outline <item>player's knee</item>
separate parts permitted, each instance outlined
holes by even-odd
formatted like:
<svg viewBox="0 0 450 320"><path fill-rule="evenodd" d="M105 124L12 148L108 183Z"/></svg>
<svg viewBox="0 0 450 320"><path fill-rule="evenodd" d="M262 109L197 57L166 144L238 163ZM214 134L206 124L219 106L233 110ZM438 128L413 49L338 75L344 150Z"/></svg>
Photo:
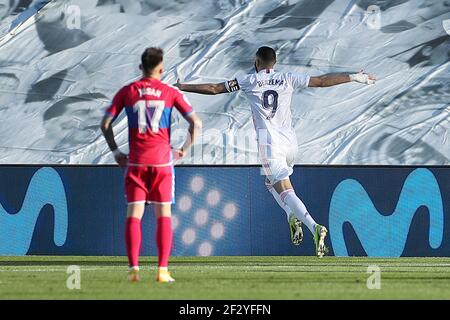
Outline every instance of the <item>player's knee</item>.
<svg viewBox="0 0 450 320"><path fill-rule="evenodd" d="M144 213L145 208L145 204L143 203L131 203L133 204L129 204L127 210L127 217L131 217L139 219L141 219Z"/></svg>
<svg viewBox="0 0 450 320"><path fill-rule="evenodd" d="M274 189L280 194L281 193L288 190L293 190L293 187L289 179L282 179L284 180L280 180L273 184Z"/></svg>
<svg viewBox="0 0 450 320"><path fill-rule="evenodd" d="M165 203L161 204L154 204L154 211L157 218L162 217L171 217L171 204Z"/></svg>

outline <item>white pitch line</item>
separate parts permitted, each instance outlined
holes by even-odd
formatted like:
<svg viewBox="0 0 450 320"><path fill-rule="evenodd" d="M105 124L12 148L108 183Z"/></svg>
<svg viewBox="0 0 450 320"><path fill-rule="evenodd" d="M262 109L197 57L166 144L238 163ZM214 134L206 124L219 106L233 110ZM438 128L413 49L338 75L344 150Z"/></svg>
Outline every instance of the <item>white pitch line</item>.
<svg viewBox="0 0 450 320"><path fill-rule="evenodd" d="M305 266L297 265L280 265L274 266L270 265L264 266L247 266L225 265L203 265L172 265L172 269L183 269L187 268L196 269L200 272L210 270L235 269L246 272L254 270L265 270L268 272L281 269L289 271L304 271L306 270L310 272L354 272L365 271L366 266L356 265L358 266L344 266L322 265L317 265L313 266L309 265ZM11 272L66 272L68 265L66 266L48 268L36 266L24 266L0 267L0 273ZM450 264L435 264L431 265L380 265L381 268L390 269L395 267L401 269L393 271L425 272L425 270L412 271L407 269L429 267L440 268L448 268ZM98 271L107 272L125 272L128 270L126 266L92 266L90 267L81 267L81 271L90 272ZM145 266L140 269L145 272L148 271L155 271L156 267Z"/></svg>
<svg viewBox="0 0 450 320"><path fill-rule="evenodd" d="M0 272L65 272L67 271L66 267L65 269L8 269L4 270L0 269ZM100 269L81 269L81 271L96 271L100 270L108 272L115 272L118 270L106 270L102 269L98 268ZM126 271L125 268L124 271Z"/></svg>

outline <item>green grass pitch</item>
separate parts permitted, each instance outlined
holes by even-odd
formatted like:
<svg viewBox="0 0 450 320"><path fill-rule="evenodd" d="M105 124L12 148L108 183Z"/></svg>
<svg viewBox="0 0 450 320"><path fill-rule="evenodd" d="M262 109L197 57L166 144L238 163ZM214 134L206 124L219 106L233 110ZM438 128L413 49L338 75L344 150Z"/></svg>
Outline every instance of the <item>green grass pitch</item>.
<svg viewBox="0 0 450 320"><path fill-rule="evenodd" d="M326 257L322 259L311 257L174 257L171 262L171 270L177 282L170 284L160 284L155 282L156 260L153 256L141 258L142 272L142 281L138 283L130 283L126 280L127 270L125 257L47 257L26 256L24 257L0 257L0 299L450 299L450 258L414 258L382 259L353 257L349 258ZM67 290L66 281L69 276L66 272L69 265L78 265L81 269L81 290ZM369 276L366 269L370 265L377 265L381 270L381 289L368 290L366 283Z"/></svg>

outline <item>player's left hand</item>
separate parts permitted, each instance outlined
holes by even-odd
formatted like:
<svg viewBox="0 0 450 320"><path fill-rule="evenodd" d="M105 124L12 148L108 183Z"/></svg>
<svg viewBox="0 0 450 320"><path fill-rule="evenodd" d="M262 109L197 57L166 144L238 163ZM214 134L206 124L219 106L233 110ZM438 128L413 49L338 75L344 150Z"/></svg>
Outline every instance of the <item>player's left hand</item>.
<svg viewBox="0 0 450 320"><path fill-rule="evenodd" d="M178 162L180 160L185 157L186 153L187 152L181 149L172 149L172 153L174 162Z"/></svg>
<svg viewBox="0 0 450 320"><path fill-rule="evenodd" d="M113 151L114 158L116 162L117 162L120 167L126 167L128 163L128 155L125 154L121 152L117 149Z"/></svg>
<svg viewBox="0 0 450 320"><path fill-rule="evenodd" d="M353 81L365 84L375 84L375 83L377 79L375 75L366 74L362 69L359 73L351 74L350 75L350 80Z"/></svg>

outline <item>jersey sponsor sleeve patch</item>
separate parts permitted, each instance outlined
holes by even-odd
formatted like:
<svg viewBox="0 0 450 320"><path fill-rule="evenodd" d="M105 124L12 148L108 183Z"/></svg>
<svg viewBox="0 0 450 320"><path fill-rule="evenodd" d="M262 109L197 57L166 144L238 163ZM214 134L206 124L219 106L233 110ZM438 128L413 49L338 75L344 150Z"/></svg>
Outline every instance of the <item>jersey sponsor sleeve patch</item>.
<svg viewBox="0 0 450 320"><path fill-rule="evenodd" d="M237 79L233 79L225 82L225 86L228 92L232 92L239 91L241 89L239 83Z"/></svg>

